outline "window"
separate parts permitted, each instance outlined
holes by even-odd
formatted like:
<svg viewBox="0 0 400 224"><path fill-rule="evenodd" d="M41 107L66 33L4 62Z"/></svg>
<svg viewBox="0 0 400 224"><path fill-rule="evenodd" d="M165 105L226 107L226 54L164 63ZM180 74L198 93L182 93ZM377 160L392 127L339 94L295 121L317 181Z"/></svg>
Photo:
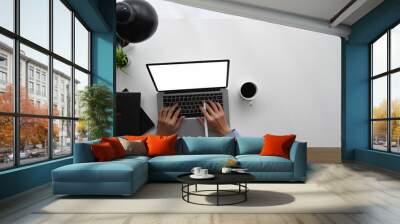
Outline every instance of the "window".
<svg viewBox="0 0 400 224"><path fill-rule="evenodd" d="M0 134L3 138L0 138L0 169L4 169L13 167L14 165L14 140L13 142L14 134L14 126L13 117L11 116L6 116L0 115Z"/></svg>
<svg viewBox="0 0 400 224"><path fill-rule="evenodd" d="M383 34L370 45L371 57L371 142L371 149L396 153L400 153L400 25L397 25Z"/></svg>
<svg viewBox="0 0 400 224"><path fill-rule="evenodd" d="M7 81L7 74L3 71L0 70L0 84L5 85L6 85Z"/></svg>
<svg viewBox="0 0 400 224"><path fill-rule="evenodd" d="M81 90L82 92L85 88L85 87L89 85L89 74L87 74L78 70L76 70L75 73L75 113L75 117L79 117L81 112L79 105L80 100L79 98Z"/></svg>
<svg viewBox="0 0 400 224"><path fill-rule="evenodd" d="M53 94L53 106L55 106L54 104L59 104L58 97L60 97L61 102L64 103L64 96L71 96L72 94L71 90L67 89L64 88L65 83L69 83L72 84L72 67L61 62L55 59L53 61L54 68L53 73L54 82L53 85L54 96ZM72 117L72 107L71 109L70 107L66 109L65 114L63 112L61 116L65 116ZM55 109L54 111L53 109L53 114L58 114L61 112L57 109ZM72 98L68 99L72 101ZM70 105L73 102L69 102Z"/></svg>
<svg viewBox="0 0 400 224"><path fill-rule="evenodd" d="M391 37L391 45L390 43L391 48L390 53L391 51L391 69L395 69L400 67L400 25L398 25L390 31Z"/></svg>
<svg viewBox="0 0 400 224"><path fill-rule="evenodd" d="M53 153L53 157L59 157L72 154L71 153L72 147L71 148L72 142L72 121L70 120L62 120L56 119L58 120L53 120L53 142L54 148Z"/></svg>
<svg viewBox="0 0 400 224"><path fill-rule="evenodd" d="M33 94L34 92L34 85L32 81L29 81L28 84L28 92L29 94Z"/></svg>
<svg viewBox="0 0 400 224"><path fill-rule="evenodd" d="M79 104L79 98L78 93L86 86L90 85L90 32L85 24L81 21L63 0L0 0L0 63L0 170L12 168L72 155L74 141L88 138L85 123L79 121L79 111L73 106ZM19 86L15 89L15 77ZM14 20L20 22L14 24ZM18 94L13 93L19 90Z"/></svg>
<svg viewBox="0 0 400 224"><path fill-rule="evenodd" d="M36 95L39 96L41 92L40 91L40 84L36 84Z"/></svg>
<svg viewBox="0 0 400 224"><path fill-rule="evenodd" d="M36 69L36 76L35 76L37 81L40 81L40 70L38 69ZM40 54L40 53L39 52L39 54Z"/></svg>
<svg viewBox="0 0 400 224"><path fill-rule="evenodd" d="M79 117L81 113L81 109L79 106L80 98L79 100L80 93L85 87L89 85L89 74L76 70L75 73L75 84L74 82L75 90L75 95L74 93L75 100L75 117ZM78 142L85 141L89 138L87 138L87 134L86 123L83 121L77 121L75 125L75 141Z"/></svg>
<svg viewBox="0 0 400 224"><path fill-rule="evenodd" d="M28 0L20 0L20 34L25 38L47 49L49 48L49 13L45 13L49 11L49 0L34 0L36 1Z"/></svg>
<svg viewBox="0 0 400 224"><path fill-rule="evenodd" d="M34 78L34 70L32 66L29 66L29 71L28 72L30 81L31 80L35 79Z"/></svg>
<svg viewBox="0 0 400 224"><path fill-rule="evenodd" d="M13 75L14 76L13 66L9 65L12 60L10 60L13 56L14 46L13 39L10 38L0 33L0 77L1 75L0 82L0 112L7 113L12 113L14 110L14 86L13 79L14 81ZM3 9L0 7L0 14L1 14ZM2 6L3 2L1 0L0 6ZM3 15L0 15L0 20L1 20ZM1 161L0 159L0 165ZM6 144L9 145L11 144ZM1 144L0 147L1 149ZM0 166L1 170L1 165Z"/></svg>
<svg viewBox="0 0 400 224"><path fill-rule="evenodd" d="M21 165L47 160L49 157L48 129L48 119L40 118L24 117L19 118L20 124L20 135L19 142L20 146L19 155ZM36 104L40 104L39 100Z"/></svg>
<svg viewBox="0 0 400 224"><path fill-rule="evenodd" d="M0 56L0 67L5 68L7 67L7 56L2 54Z"/></svg>
<svg viewBox="0 0 400 224"><path fill-rule="evenodd" d="M77 64L86 69L89 69L89 33L87 30L77 18L75 18L75 60Z"/></svg>
<svg viewBox="0 0 400 224"><path fill-rule="evenodd" d="M14 0L1 0L0 3L0 26L11 31L15 30L14 29L13 19L14 17Z"/></svg>
<svg viewBox="0 0 400 224"><path fill-rule="evenodd" d="M53 14L54 16L53 20L54 26L53 35L54 37L53 42L54 48L54 52L63 57L69 60L72 60L71 55L72 41L72 35L71 37L72 29L72 22L71 24L72 12L59 0L53 0Z"/></svg>
<svg viewBox="0 0 400 224"><path fill-rule="evenodd" d="M43 86L42 84L42 96L46 97L46 86Z"/></svg>
<svg viewBox="0 0 400 224"><path fill-rule="evenodd" d="M0 53L0 89L4 89L2 90L5 91L7 83L7 77L8 63L7 56L4 54Z"/></svg>

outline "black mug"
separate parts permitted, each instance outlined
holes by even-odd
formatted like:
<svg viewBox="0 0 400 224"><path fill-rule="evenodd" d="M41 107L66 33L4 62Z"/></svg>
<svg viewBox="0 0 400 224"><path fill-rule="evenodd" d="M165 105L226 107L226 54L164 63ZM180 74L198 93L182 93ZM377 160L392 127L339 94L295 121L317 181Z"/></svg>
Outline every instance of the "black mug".
<svg viewBox="0 0 400 224"><path fill-rule="evenodd" d="M240 94L243 99L246 100L250 101L254 99L257 93L257 86L252 82L247 82L243 84L242 85L240 89Z"/></svg>

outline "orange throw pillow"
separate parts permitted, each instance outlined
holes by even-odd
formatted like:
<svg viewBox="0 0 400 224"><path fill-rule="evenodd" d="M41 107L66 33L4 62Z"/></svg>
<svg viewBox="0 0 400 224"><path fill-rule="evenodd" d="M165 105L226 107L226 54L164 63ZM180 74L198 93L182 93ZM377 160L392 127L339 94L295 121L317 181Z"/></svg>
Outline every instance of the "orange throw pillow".
<svg viewBox="0 0 400 224"><path fill-rule="evenodd" d="M138 140L142 141L146 141L146 140L148 136L139 136L127 135L123 137L125 138L125 139L130 141L134 141Z"/></svg>
<svg viewBox="0 0 400 224"><path fill-rule="evenodd" d="M126 151L123 146L120 142L117 137L103 137L101 140L101 142L107 142L111 145L115 152L115 153L118 158L125 157L126 155Z"/></svg>
<svg viewBox="0 0 400 224"><path fill-rule="evenodd" d="M104 161L108 161L116 159L117 157L113 148L111 144L107 142L102 142L104 143L94 144L91 145L91 149L97 161L103 162Z"/></svg>
<svg viewBox="0 0 400 224"><path fill-rule="evenodd" d="M265 156L278 156L283 157L289 159L290 157L290 150L293 143L295 141L296 135L291 135L277 136L266 134L264 137L264 144L262 149L260 153L260 155Z"/></svg>
<svg viewBox="0 0 400 224"><path fill-rule="evenodd" d="M148 156L152 157L166 155L175 155L176 153L176 145L177 135L175 134L176 135L166 136L148 136L146 142L147 142L148 152Z"/></svg>

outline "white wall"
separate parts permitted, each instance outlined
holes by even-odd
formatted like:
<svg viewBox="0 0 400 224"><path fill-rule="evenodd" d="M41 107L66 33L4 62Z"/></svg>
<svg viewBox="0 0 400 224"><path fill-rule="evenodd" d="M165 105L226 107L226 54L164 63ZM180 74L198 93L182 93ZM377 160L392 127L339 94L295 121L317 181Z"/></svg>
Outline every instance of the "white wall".
<svg viewBox="0 0 400 224"><path fill-rule="evenodd" d="M145 66L146 63L220 59L230 59L231 63L229 84L230 102L231 126L239 131L241 135L252 136L260 136L266 133L279 134L293 133L297 135L299 140L306 141L313 147L340 147L341 125L341 45L338 37L232 16L203 16L199 13L192 17L184 13L180 14L186 16L170 16L185 10L183 6L151 0L160 15L159 27L154 36L145 42L129 46L125 49L131 61L126 70L128 74L117 72L117 91L127 88L132 92L137 91L142 93L142 106L154 121L157 122L156 102L155 98L156 92ZM259 92L252 106L248 105L239 98L239 87L245 81L252 81L258 84Z"/></svg>

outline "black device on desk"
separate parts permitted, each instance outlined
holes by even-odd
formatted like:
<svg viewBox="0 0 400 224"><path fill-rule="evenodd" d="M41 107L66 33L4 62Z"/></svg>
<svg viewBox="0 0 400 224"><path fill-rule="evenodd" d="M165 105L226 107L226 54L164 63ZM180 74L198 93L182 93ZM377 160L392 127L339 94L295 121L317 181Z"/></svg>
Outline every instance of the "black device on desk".
<svg viewBox="0 0 400 224"><path fill-rule="evenodd" d="M145 133L149 130L154 127L154 124L142 108L141 109L140 102L141 94L135 92L131 93L126 91L126 92L117 93L116 98L116 136L131 135L141 135Z"/></svg>

